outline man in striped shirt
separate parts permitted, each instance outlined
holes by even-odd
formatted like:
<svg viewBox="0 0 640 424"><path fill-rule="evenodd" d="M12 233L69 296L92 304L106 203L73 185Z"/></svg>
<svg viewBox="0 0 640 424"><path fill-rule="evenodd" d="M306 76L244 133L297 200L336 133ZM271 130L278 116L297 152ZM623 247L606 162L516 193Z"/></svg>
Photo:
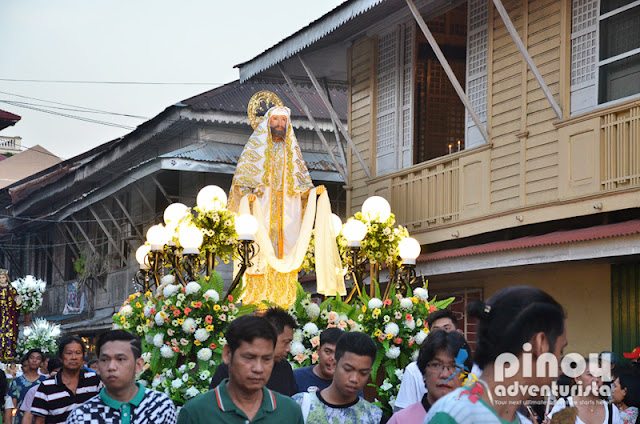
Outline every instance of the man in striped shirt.
<svg viewBox="0 0 640 424"><path fill-rule="evenodd" d="M35 417L35 424L53 424L64 423L70 412L97 394L102 386L98 375L93 372L83 372L83 359L85 355L85 346L82 340L76 336L67 336L60 341L58 354L63 364L62 371L41 383L35 395L31 411Z"/></svg>

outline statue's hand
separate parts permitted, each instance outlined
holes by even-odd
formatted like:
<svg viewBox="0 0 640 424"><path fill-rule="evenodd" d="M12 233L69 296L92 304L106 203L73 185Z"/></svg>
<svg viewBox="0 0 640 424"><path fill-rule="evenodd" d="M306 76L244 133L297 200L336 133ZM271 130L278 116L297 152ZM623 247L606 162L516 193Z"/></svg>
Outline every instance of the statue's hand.
<svg viewBox="0 0 640 424"><path fill-rule="evenodd" d="M316 187L316 194L319 195L323 194L326 190L325 186L323 185L321 185Z"/></svg>
<svg viewBox="0 0 640 424"><path fill-rule="evenodd" d="M23 300L21 296L19 295L17 295L15 299L16 306L18 307L18 308L22 306L23 302Z"/></svg>
<svg viewBox="0 0 640 424"><path fill-rule="evenodd" d="M255 194L249 194L248 197L249 202L254 202L257 198Z"/></svg>
<svg viewBox="0 0 640 424"><path fill-rule="evenodd" d="M259 184L253 191L254 197L262 197L264 194L266 190L266 186L263 184ZM250 199L249 199L250 201L252 200Z"/></svg>

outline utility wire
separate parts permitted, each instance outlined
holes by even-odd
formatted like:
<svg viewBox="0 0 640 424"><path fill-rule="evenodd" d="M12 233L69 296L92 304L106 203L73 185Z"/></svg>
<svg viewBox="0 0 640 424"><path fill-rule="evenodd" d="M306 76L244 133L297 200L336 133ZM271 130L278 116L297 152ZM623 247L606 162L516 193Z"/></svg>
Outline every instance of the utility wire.
<svg viewBox="0 0 640 424"><path fill-rule="evenodd" d="M132 118L147 120L152 118L142 116L134 115L112 112L96 110L79 108L64 107L39 104L26 102L22 102L6 99L0 99L1 102L10 103L14 105L24 105L40 107L51 109L63 110L70 111L86 113L104 114Z"/></svg>
<svg viewBox="0 0 640 424"><path fill-rule="evenodd" d="M224 85L224 83L212 82L155 82L133 81L103 81L81 80L53 80L31 79L20 79L0 78L0 81L13 82L24 82L47 83L83 84L99 84L122 85L209 85L207 86L216 85Z"/></svg>
<svg viewBox="0 0 640 424"><path fill-rule="evenodd" d="M102 125L132 130L136 128L120 124L104 121L97 120L89 118L73 115L52 111L32 106L28 106L24 104L18 104L14 102L10 101L1 101L0 99L0 103L4 103L19 107L25 108L46 113L78 120L91 123L100 124Z"/></svg>

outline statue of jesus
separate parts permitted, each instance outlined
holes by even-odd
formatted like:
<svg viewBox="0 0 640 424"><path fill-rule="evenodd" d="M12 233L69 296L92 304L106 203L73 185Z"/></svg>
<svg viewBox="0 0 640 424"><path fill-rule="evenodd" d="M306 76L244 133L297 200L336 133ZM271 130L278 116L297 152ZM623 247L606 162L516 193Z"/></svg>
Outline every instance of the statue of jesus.
<svg viewBox="0 0 640 424"><path fill-rule="evenodd" d="M247 303L258 303L264 299L286 307L295 300L298 271L308 247L316 212L316 195L326 195L324 186L314 187L292 127L289 108L280 106L269 108L262 121L255 128L239 159L229 195L228 208L235 212L251 212L259 221L258 243L260 247L260 253L253 266L245 274L245 288L242 300ZM330 206L328 206L328 217L318 209L318 215L330 221ZM246 197L247 201L243 209L241 200ZM261 226L265 240L260 240ZM271 246L266 246L266 236Z"/></svg>

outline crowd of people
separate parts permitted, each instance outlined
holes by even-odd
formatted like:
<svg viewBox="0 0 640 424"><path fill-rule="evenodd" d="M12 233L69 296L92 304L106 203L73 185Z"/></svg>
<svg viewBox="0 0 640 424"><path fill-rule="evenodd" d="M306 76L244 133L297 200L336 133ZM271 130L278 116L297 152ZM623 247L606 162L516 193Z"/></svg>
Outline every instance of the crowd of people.
<svg viewBox="0 0 640 424"><path fill-rule="evenodd" d="M614 352L602 352L597 358L589 357L565 375L556 376L551 370L562 361L567 342L564 309L550 295L536 288L521 286L501 290L487 301L471 304L467 313L479 322L474 353L458 327L457 315L448 310L435 311L426 318L429 334L421 344L417 360L406 367L391 417L363 397L363 389L369 383L378 348L368 334L329 328L320 334L317 364L293 370L287 359L297 321L283 309L271 308L264 313L240 317L228 325L222 363L216 368L208 392L189 400L178 412L166 394L145 387L135 380L144 367L141 342L137 336L123 330L114 330L101 335L96 346L97 360L85 365L85 344L76 336L67 336L60 341L57 357L44 356L38 349L31 349L22 359L22 370L10 366L6 372L10 382L0 380L0 396L5 388L4 424L85 423L152 423L175 424L236 423L318 424L339 423L443 424L508 423L635 424L640 404L640 347L623 355L633 363L623 367ZM518 361L522 366L504 371L505 359ZM545 367L535 366L543 360Z"/></svg>

